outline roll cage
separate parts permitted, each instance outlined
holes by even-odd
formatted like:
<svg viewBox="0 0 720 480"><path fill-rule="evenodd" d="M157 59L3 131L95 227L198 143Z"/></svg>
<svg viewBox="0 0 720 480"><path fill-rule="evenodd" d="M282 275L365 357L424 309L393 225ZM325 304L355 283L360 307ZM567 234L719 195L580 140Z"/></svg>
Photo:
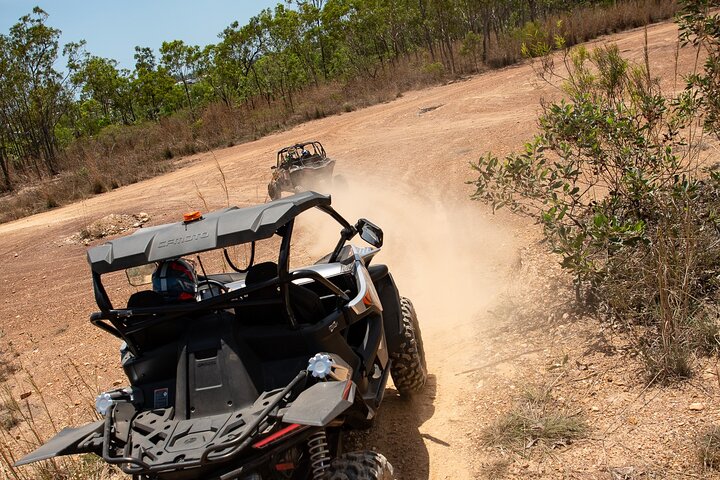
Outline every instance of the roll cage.
<svg viewBox="0 0 720 480"><path fill-rule="evenodd" d="M308 159L326 158L326 153L321 143L313 140L311 141L301 142L284 148L278 151L276 167L281 168L284 166L290 166L298 164L302 164L302 161ZM307 151L309 155L303 156L303 152Z"/></svg>
<svg viewBox="0 0 720 480"><path fill-rule="evenodd" d="M308 209L316 208L330 216L341 225L340 239L326 262L336 262L346 242L359 233L373 228L371 236L361 235L372 243L379 234L380 245L383 233L371 223L362 218L353 226L330 206L331 197L312 192L304 192L289 197L253 207L241 208L233 207L208 214L196 220L142 229L129 236L116 239L88 250L88 260L91 266L95 298L100 311L92 314L90 320L94 325L125 341L132 353L138 353L131 338L132 334L160 323L198 312L264 305L278 301L248 299L249 294L275 286L279 289L284 315L292 328L299 327L290 300L290 283L302 279L314 281L346 304L350 299L345 291L316 271L308 269L289 271L291 240L295 218ZM227 247L250 243L254 246L256 241L272 237L275 233L281 237L277 276L258 283L215 295L200 301L135 308L114 308L102 282L102 275L113 272L216 249L224 249L227 257Z"/></svg>

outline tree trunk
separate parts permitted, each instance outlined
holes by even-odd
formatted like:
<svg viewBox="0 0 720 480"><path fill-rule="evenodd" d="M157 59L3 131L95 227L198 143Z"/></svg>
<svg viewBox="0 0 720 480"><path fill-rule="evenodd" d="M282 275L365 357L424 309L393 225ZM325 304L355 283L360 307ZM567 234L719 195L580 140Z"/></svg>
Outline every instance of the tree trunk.
<svg viewBox="0 0 720 480"><path fill-rule="evenodd" d="M191 116L195 119L194 109L192 103L191 96L189 92L189 88L185 76L181 74L181 79L183 84L187 99L189 108L191 112Z"/></svg>
<svg viewBox="0 0 720 480"><path fill-rule="evenodd" d="M451 69L452 76L453 75L455 75L456 71L454 55L452 46L452 42L449 36L450 35L444 35L445 42L446 44L446 48L448 52L448 57Z"/></svg>
<svg viewBox="0 0 720 480"><path fill-rule="evenodd" d="M48 125L42 125L42 135L44 155L44 162L49 174L54 177L58 172L55 163L55 158L54 137Z"/></svg>
<svg viewBox="0 0 720 480"><path fill-rule="evenodd" d="M529 12L530 18L533 23L537 20L537 7L536 0L528 0Z"/></svg>
<svg viewBox="0 0 720 480"><path fill-rule="evenodd" d="M264 97L267 103L268 107L271 107L271 101L270 94L263 91L263 89L260 83L259 78L256 71L253 66L252 68L251 66L251 70L253 74L253 78L254 80L259 94Z"/></svg>
<svg viewBox="0 0 720 480"><path fill-rule="evenodd" d="M4 180L4 190L8 191L12 190L12 183L10 177L8 163L8 159L5 148L1 143L0 145L0 169L2 169L3 176Z"/></svg>
<svg viewBox="0 0 720 480"><path fill-rule="evenodd" d="M424 0L419 0L419 3L418 3L421 14L421 22L423 27L426 44L431 56L431 59L434 63L435 59L435 52L434 48L431 34L429 29L427 26L427 19L426 8Z"/></svg>

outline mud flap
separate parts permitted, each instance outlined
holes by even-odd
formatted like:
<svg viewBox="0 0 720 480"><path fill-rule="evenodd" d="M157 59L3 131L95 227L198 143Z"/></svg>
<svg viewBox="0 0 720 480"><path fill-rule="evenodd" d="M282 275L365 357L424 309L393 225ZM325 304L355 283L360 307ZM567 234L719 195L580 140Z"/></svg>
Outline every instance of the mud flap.
<svg viewBox="0 0 720 480"><path fill-rule="evenodd" d="M351 380L347 381L335 381L318 383L301 393L284 414L282 419L283 423L294 423L303 425L324 427L350 407L354 401L356 386Z"/></svg>
<svg viewBox="0 0 720 480"><path fill-rule="evenodd" d="M400 296L392 276L385 265L371 265L368 269L382 304L383 310L383 320L385 331L385 337L389 353L396 352L402 341L402 314L400 304Z"/></svg>
<svg viewBox="0 0 720 480"><path fill-rule="evenodd" d="M17 461L14 465L15 467L59 456L83 453L99 452L101 448L103 428L104 421L102 420L77 428L66 428L61 431L53 438L36 450ZM92 437L97 437L97 441L94 441Z"/></svg>

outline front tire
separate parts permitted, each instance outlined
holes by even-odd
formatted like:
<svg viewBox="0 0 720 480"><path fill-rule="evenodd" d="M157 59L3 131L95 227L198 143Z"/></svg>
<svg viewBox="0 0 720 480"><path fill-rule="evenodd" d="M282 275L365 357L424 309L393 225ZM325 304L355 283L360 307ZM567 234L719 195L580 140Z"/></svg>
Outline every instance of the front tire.
<svg viewBox="0 0 720 480"><path fill-rule="evenodd" d="M397 351L391 353L391 374L396 388L402 396L411 396L422 390L427 380L427 368L422 338L416 312L410 300L401 296L402 326L401 343Z"/></svg>
<svg viewBox="0 0 720 480"><path fill-rule="evenodd" d="M334 459L327 471L325 477L328 480L394 480L393 468L389 461L380 453L369 451L363 451L359 452L353 452L344 454Z"/></svg>
<svg viewBox="0 0 720 480"><path fill-rule="evenodd" d="M268 194L271 200L275 200L279 198L280 198L281 195L279 186L274 182L271 182L268 186Z"/></svg>

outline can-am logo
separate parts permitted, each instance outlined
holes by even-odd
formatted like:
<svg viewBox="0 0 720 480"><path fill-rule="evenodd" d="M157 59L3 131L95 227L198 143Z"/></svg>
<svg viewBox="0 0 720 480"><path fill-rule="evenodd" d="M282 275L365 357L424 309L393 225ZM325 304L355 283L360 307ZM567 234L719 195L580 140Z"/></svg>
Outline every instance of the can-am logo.
<svg viewBox="0 0 720 480"><path fill-rule="evenodd" d="M174 245L179 245L188 242L190 242L206 238L210 235L207 231L195 234L174 238L167 240L160 241L157 248L163 248L167 246Z"/></svg>

